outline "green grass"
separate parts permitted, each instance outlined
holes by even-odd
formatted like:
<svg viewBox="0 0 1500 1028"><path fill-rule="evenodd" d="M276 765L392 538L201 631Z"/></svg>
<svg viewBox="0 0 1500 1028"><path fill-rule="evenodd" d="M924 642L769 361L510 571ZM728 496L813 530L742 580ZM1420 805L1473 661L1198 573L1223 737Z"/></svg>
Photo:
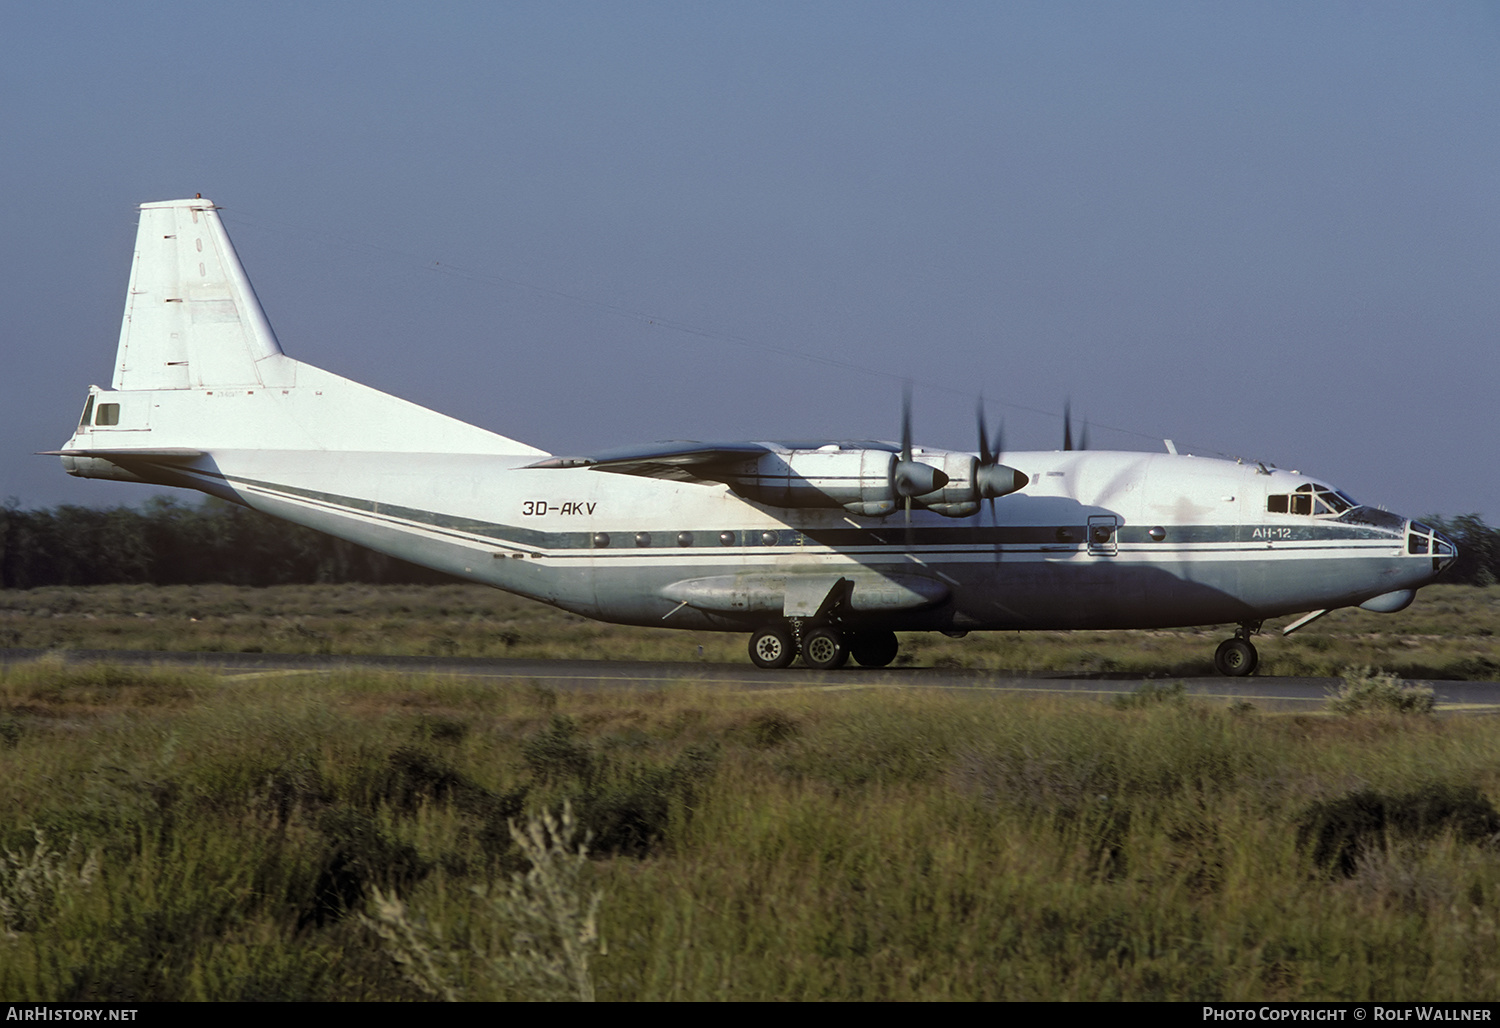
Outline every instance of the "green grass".
<svg viewBox="0 0 1500 1028"><path fill-rule="evenodd" d="M430 994L410 976L411 939L437 957L456 998L540 998L558 994L563 938L588 941L590 898L600 896L586 983L600 999L906 999L1441 1000L1494 995L1500 988L1500 859L1492 837L1500 788L1500 739L1487 719L1383 715L1258 716L1158 688L1135 703L902 690L746 692L690 683L653 691L564 692L443 678L354 672L231 680L205 673L40 662L0 672L0 851L0 896L16 895L16 868L45 868L50 890L0 931L0 994L11 1000L423 999ZM587 862L567 863L578 837L559 831L521 846L514 831L567 808L590 837ZM568 913L536 923L549 838ZM383 936L380 897L399 900L408 944Z"/></svg>
<svg viewBox="0 0 1500 1028"><path fill-rule="evenodd" d="M56 587L0 592L0 647L54 649L119 649L544 658L608 657L642 660L746 663L746 635L605 625L480 586L389 586L331 585L256 588L224 586L134 586ZM1286 638L1275 630L1291 618L1270 622L1257 640L1264 674L1337 676L1347 667L1370 666L1413 679L1486 680L1500 677L1500 587L1431 586L1410 609L1390 616L1349 609L1335 612ZM1212 653L1228 627L1158 631L978 633L957 641L932 632L903 634L900 664L1039 672L1108 673L1162 677L1213 674Z"/></svg>

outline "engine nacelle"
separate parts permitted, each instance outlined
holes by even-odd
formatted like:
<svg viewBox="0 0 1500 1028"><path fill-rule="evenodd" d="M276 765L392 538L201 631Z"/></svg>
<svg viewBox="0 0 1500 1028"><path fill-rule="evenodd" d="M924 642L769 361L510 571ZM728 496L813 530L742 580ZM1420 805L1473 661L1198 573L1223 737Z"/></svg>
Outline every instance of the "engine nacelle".
<svg viewBox="0 0 1500 1028"><path fill-rule="evenodd" d="M738 467L725 481L740 495L768 505L793 508L823 507L830 508L843 507L857 514L880 517L891 514L900 507L893 483L897 455L888 451L872 449L845 450L826 446L822 449L767 453Z"/></svg>
<svg viewBox="0 0 1500 1028"><path fill-rule="evenodd" d="M914 497L913 503L947 517L957 518L968 517L978 512L981 500L1006 495L1023 487L1030 481L1025 474L1013 468L997 464L982 466L974 456L958 453L923 454L924 461L937 467L947 481L942 487Z"/></svg>
<svg viewBox="0 0 1500 1028"><path fill-rule="evenodd" d="M870 517L885 517L902 509L908 495L914 507L929 509L944 516L958 518L976 514L981 500L1015 491L1027 484L1027 476L1004 465L981 467L974 455L942 451L917 453L906 463L896 453L878 449L847 449L831 446L817 449L770 452L740 465L722 479L738 494L767 505L791 508L843 508L853 514Z"/></svg>
<svg viewBox="0 0 1500 1028"><path fill-rule="evenodd" d="M922 454L922 462L937 468L940 473L938 488L913 497L914 504L947 514L946 508L958 505L974 504L978 499L975 482L975 473L978 463L975 457L961 453L941 452ZM961 513L948 516L966 516Z"/></svg>

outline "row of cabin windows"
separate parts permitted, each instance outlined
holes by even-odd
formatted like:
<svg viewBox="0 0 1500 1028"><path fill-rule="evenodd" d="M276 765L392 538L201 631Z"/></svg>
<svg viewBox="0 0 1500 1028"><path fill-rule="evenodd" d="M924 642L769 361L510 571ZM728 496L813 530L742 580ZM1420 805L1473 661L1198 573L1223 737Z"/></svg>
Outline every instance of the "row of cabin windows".
<svg viewBox="0 0 1500 1028"><path fill-rule="evenodd" d="M1267 512L1274 513L1316 516L1336 516L1358 505L1355 501L1337 491L1325 486L1309 483L1298 487L1296 491L1286 494L1274 494L1267 497Z"/></svg>

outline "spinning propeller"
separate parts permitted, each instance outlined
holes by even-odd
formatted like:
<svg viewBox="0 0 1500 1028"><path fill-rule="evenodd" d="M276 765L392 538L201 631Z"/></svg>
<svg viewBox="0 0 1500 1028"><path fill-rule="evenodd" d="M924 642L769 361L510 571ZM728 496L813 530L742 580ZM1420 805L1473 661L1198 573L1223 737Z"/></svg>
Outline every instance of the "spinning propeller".
<svg viewBox="0 0 1500 1028"><path fill-rule="evenodd" d="M1071 405L1070 401L1065 401L1064 414L1064 436L1063 451L1070 451L1075 449L1072 441L1071 418ZM1076 449L1081 450L1088 450L1088 423L1085 419L1082 429L1079 444Z"/></svg>
<svg viewBox="0 0 1500 1028"><path fill-rule="evenodd" d="M913 460L911 437L911 385L907 382L903 394L900 455L894 468L892 481L895 493L903 498L907 540L907 545L911 546L911 514L913 497L926 494L942 488L948 484L949 478L943 471L931 465Z"/></svg>
<svg viewBox="0 0 1500 1028"><path fill-rule="evenodd" d="M995 499L1025 487L1029 480L1025 474L1001 462L1003 451L1003 426L997 429L992 439L988 430L982 397L977 408L979 445L977 458L968 458L961 454L940 451L932 456L932 462L915 460L911 428L911 389L909 383L903 393L900 452L891 467L891 489L902 500L908 547L912 542L911 510L915 504L949 517L967 517L977 513L980 500L989 500L993 522ZM949 488L955 480L961 484Z"/></svg>
<svg viewBox="0 0 1500 1028"><path fill-rule="evenodd" d="M979 455L974 474L974 481L977 498L989 500L992 524L994 520L994 498L1014 492L1024 487L1030 481L1025 474L1000 462L1003 451L1003 422L997 427L992 443L987 433L984 405L981 396L977 409L977 423L979 439Z"/></svg>

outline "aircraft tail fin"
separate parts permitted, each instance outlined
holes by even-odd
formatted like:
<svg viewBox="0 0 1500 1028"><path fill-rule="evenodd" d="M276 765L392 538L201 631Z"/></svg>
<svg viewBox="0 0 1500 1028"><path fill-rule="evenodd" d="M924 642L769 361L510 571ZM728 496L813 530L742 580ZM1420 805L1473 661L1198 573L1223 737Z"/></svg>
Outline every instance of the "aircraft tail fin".
<svg viewBox="0 0 1500 1028"><path fill-rule="evenodd" d="M139 225L111 391L93 387L77 430L65 451L102 457L106 451L312 450L453 453L546 456L546 452L298 361L284 354L211 200L196 198L141 204Z"/></svg>
<svg viewBox="0 0 1500 1028"><path fill-rule="evenodd" d="M289 383L292 372L212 202L199 198L143 204L112 385L115 390L161 390L215 387L270 387Z"/></svg>

